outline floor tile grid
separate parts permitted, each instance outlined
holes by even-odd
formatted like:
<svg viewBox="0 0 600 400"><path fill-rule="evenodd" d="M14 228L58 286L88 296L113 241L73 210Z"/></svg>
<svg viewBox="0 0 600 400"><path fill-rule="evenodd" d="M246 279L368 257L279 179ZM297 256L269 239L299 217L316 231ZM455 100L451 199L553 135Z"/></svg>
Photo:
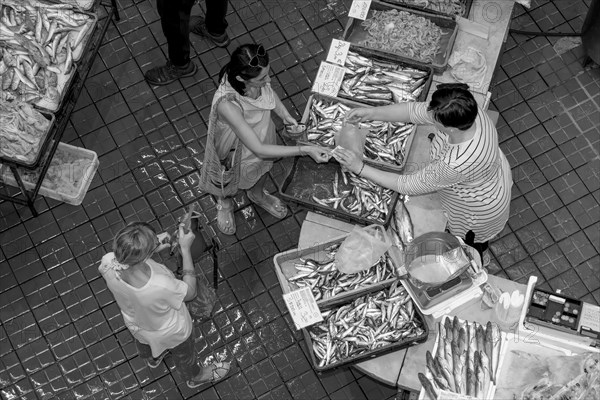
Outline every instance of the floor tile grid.
<svg viewBox="0 0 600 400"><path fill-rule="evenodd" d="M528 232L529 228L525 228L521 232L517 232L517 240L520 241L523 237L523 242L527 239L533 239L526 243L520 242L518 248L501 249L502 242L500 241L495 242L492 246L493 251L498 257L501 264L510 267L507 274L513 279L517 279L526 280L530 274L534 274L543 280L544 276L540 271L532 268L532 257L527 257L526 259L518 260L525 255L523 251L519 252L518 250L527 247L527 252L530 256L534 256L533 260L536 260L535 254L544 251L544 245L551 244L551 240L546 240L549 236L548 232L542 224L541 228L538 220L531 225L538 229L537 237ZM583 238L576 228L571 228L570 232L574 236L565 238L559 245L561 253L563 248L568 249L569 246L560 244L567 242L574 243L572 242L578 243L579 247L586 247L585 256L578 251L577 252L577 264L587 264L594 258L595 254L594 249L589 240L584 235ZM556 187L564 187L566 182L566 186L569 187L569 184L565 180L565 174L573 170L568 167L569 166L562 153L557 147L552 154L552 156L560 155L559 161L563 160L562 164L566 164L567 168L565 169L564 165L555 172L555 179L553 180L548 179L550 184L554 187L556 182L557 183ZM513 163L513 179L517 182L524 177L522 175L531 175L532 173L543 180L544 176L538 171L536 164L529 164L527 169L517 167L517 169ZM594 298L591 292L597 289L595 281L592 287L587 287L580 283L577 289L567 290L573 295L586 298L589 301L597 302L599 300ZM539 152L540 140L552 143L546 146L542 145L541 147L553 147L552 140L546 131L542 127L541 132L541 136L532 142L537 148L534 149L535 154L531 154L532 150L526 147L525 151L530 153L529 157L533 158ZM520 210L512 216L509 222L509 226L521 227L523 223L523 216L522 211L526 211L529 210L529 214L533 214L533 219L527 220L532 223L535 215L530 208ZM525 93L527 97L530 94L531 90L527 91L528 87L524 87L525 91L524 92L522 87L520 90L514 92L514 96L509 97L510 100L515 100L518 104L519 100L516 93ZM535 126L527 126L524 128L541 128L540 123L544 121L538 118L537 115L530 119L535 121L528 124ZM548 84L548 89L540 94L550 93L555 89L564 87L558 82L553 84ZM574 61L573 64L577 63L581 63L581 57L580 48L578 52L570 52L575 54L569 54ZM564 281L556 280L550 283L557 288L564 289L565 284ZM570 110L561 104L558 112L568 116ZM572 196L566 200L568 198L565 196L566 203L562 204L570 207L569 201L576 201L578 196ZM567 177L571 176L571 181L575 181L575 185L582 185L579 179L574 175L569 174ZM518 253L517 257L504 257L504 260L500 259L504 253L512 253ZM502 98L502 91L493 90L494 95L493 100L497 100L499 93ZM529 131L518 134L520 142L525 139L524 134L525 135L533 130L529 130ZM587 205L591 204L593 205L592 209L596 209L598 204L588 199ZM554 161L558 164L557 160L546 160L546 164L550 164L550 166L554 166ZM597 161L598 152L595 153L591 152L594 159L589 161L592 162ZM529 39L537 42L544 41L550 42L544 38ZM492 265L492 271L498 271L499 265ZM523 76L528 73L520 71L515 77ZM582 69L578 72L579 76L587 74ZM527 42L520 44L520 47L526 47ZM535 68L536 65L529 59L531 66ZM507 53L506 52L503 58L503 68ZM540 243L539 236L543 236L541 241L546 243ZM567 216L569 220L573 220L573 216ZM542 154L542 156L548 158L547 154ZM515 200L513 200L512 208L514 208ZM582 187L580 187L577 192L581 192ZM522 158L523 162L529 158ZM562 260L566 260L564 253ZM543 257L536 257L541 261ZM579 207L580 211L583 212L582 207ZM554 57L559 57L555 52ZM556 145L562 144L560 142L555 144ZM538 95L541 93L534 93L532 93ZM525 71L533 71L529 70L525 69ZM588 143L591 148L591 143ZM527 54L524 55L529 58ZM560 225L559 229L563 227ZM551 277L545 276L549 279ZM515 221L516 218L519 222ZM527 193L524 193L527 197ZM563 200L561 197L561 203Z"/></svg>

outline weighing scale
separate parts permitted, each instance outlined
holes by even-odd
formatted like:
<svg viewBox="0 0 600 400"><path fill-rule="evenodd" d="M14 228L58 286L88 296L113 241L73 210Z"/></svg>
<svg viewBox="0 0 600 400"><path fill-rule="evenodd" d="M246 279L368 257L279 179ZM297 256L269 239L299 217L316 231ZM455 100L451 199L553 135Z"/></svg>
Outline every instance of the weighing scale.
<svg viewBox="0 0 600 400"><path fill-rule="evenodd" d="M444 315L449 314L452 310L473 299L481 296L483 292L480 286L487 282L488 274L483 270L478 271L476 275L470 270L466 270L459 276L439 286L426 289L416 287L408 280L401 280L401 282L421 312L426 315L431 315L436 319Z"/></svg>

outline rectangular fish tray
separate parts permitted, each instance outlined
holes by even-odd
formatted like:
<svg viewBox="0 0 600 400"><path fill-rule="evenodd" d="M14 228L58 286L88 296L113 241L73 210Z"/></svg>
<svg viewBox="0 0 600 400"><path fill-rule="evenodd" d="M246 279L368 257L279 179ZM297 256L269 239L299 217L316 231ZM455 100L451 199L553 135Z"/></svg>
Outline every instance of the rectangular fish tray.
<svg viewBox="0 0 600 400"><path fill-rule="evenodd" d="M301 287L295 283L293 278L300 273L295 266L296 263L300 263L300 259L310 259L323 264L334 260L329 257L327 249L333 246L339 245L346 239L347 233L335 239L322 243L316 244L312 247L303 249L292 249L288 251L280 253L274 256L273 260L276 273L284 294L298 289ZM394 273L393 260L392 262L392 269L388 274L377 276L373 269L370 269L368 274L363 272L365 280L371 276L375 278L373 282L366 282L354 289L345 290L330 297L325 297L317 300L317 306L323 307L361 295L375 290L379 290L397 280ZM343 277L345 274L338 273L330 275L336 280ZM317 289L313 288L313 294L316 294ZM358 274L351 274L353 278L358 276ZM346 277L351 278L350 274Z"/></svg>
<svg viewBox="0 0 600 400"><path fill-rule="evenodd" d="M363 295L357 295L326 307L323 307L322 312L328 312L333 315L340 315L336 320L341 323L341 319L352 321L355 317L350 316L351 313L362 313L360 322L351 322L347 329L343 322L338 325L333 323L329 324L323 321L306 328L302 329L310 359L314 369L319 372L338 368L342 366L362 361L425 342L429 334L429 329L423 315L414 304L407 293L402 294L408 297L408 301L403 304L400 300L385 303L387 296L392 286L396 285L404 290L400 284L395 281L385 285L379 290ZM387 336L388 340L376 339L381 347L369 349L361 353L345 356L346 346L357 345L364 346L373 343L373 339L365 340L366 335L378 334L377 328L382 329L384 333L402 331L406 329L416 329L408 336L395 340ZM330 346L316 344L309 331L317 331L321 329L325 329L336 338ZM321 358L316 354L315 346L335 354L336 349L340 349L337 357L333 362L323 363ZM378 298L389 306L385 314L374 311L376 303L368 300ZM398 319L405 320L401 313L413 314L411 319L398 323ZM351 329L356 325L366 326L367 323L373 329ZM367 306L352 307L354 301L367 303ZM384 324L394 324L394 329L385 328ZM419 328L410 327L414 322ZM351 306L346 309L339 311L344 306ZM352 330L348 334L348 328Z"/></svg>
<svg viewBox="0 0 600 400"><path fill-rule="evenodd" d="M404 169L404 165L416 131L416 125L413 125L412 132L408 134L404 140L403 147L403 158L400 164L393 164L389 162L379 160L370 158L365 155L364 158L365 164L389 171L400 172ZM311 112L312 103L319 100L338 102L351 108L372 107L369 105L360 103L352 100L326 96L318 94L312 94L309 98L301 120L301 123L309 128L312 121ZM336 162L334 159L332 162Z"/></svg>
<svg viewBox="0 0 600 400"><path fill-rule="evenodd" d="M458 25L455 19L451 17L443 15L438 15L385 3L375 0L373 0L366 19L372 18L374 14L373 11L384 11L395 10L407 12L428 19L440 28L442 32L440 40L440 49L432 62L427 62L396 53L391 50L383 50L371 48L360 43L367 38L368 34L362 24L363 21L353 18L349 18L342 37L342 39L360 47L367 48L375 52L384 55L393 54L401 60L423 66L431 66L436 73L443 73L447 67L449 58L458 32Z"/></svg>

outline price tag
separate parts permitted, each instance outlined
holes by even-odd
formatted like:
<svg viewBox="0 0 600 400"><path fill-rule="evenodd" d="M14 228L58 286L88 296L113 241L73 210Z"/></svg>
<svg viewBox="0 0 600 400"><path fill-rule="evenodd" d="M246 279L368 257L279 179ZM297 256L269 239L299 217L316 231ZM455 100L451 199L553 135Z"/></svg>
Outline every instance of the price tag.
<svg viewBox="0 0 600 400"><path fill-rule="evenodd" d="M283 297L291 316L297 329L301 329L323 320L315 299L311 291L310 287L305 287L283 295Z"/></svg>
<svg viewBox="0 0 600 400"><path fill-rule="evenodd" d="M321 62L317 75L313 84L312 91L327 96L334 97L338 94L345 72L345 68L343 67L325 62Z"/></svg>
<svg viewBox="0 0 600 400"><path fill-rule="evenodd" d="M351 7L348 14L349 17L364 20L366 19L371 4L371 0L353 0Z"/></svg>
<svg viewBox="0 0 600 400"><path fill-rule="evenodd" d="M350 46L350 42L340 40L336 39L333 39L328 53L326 61L343 66L344 66Z"/></svg>

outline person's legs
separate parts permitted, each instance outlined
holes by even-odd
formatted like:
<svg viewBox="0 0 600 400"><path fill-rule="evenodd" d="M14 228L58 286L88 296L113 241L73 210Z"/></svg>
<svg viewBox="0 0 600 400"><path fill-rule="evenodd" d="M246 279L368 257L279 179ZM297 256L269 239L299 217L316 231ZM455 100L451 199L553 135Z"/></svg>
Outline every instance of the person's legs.
<svg viewBox="0 0 600 400"><path fill-rule="evenodd" d="M192 333L185 341L171 350L171 352L176 369L185 381L187 381L195 377L200 374L201 370L200 366L198 364L196 354L194 347L194 334Z"/></svg>
<svg viewBox="0 0 600 400"><path fill-rule="evenodd" d="M279 219L284 218L287 214L287 209L280 199L266 192L264 188L268 174L265 172L253 187L247 190L247 196L252 202L260 206L275 217Z"/></svg>
<svg viewBox="0 0 600 400"><path fill-rule="evenodd" d="M228 6L228 0L205 0L206 8L206 25L207 31L216 36L224 34L228 25L225 17L226 17Z"/></svg>
<svg viewBox="0 0 600 400"><path fill-rule="evenodd" d="M225 17L227 12L228 4L228 0L205 0L206 8L206 17L196 16L191 19L191 32L209 39L219 47L227 47L231 42L226 30L228 25Z"/></svg>
<svg viewBox="0 0 600 400"><path fill-rule="evenodd" d="M135 342L138 352L139 356L143 359L150 368L155 368L159 366L165 356L169 352L166 350L157 358L153 358L150 346L146 344L140 342L134 338Z"/></svg>
<svg viewBox="0 0 600 400"><path fill-rule="evenodd" d="M190 47L189 36L190 30L189 25L191 10L195 0L157 0L157 8L160 16L163 33L167 39L168 53L169 60L166 65L153 68L146 73L145 76L149 83L157 85L164 85L172 82L180 78L192 76L196 73L197 69L196 65L190 61Z"/></svg>
<svg viewBox="0 0 600 400"><path fill-rule="evenodd" d="M466 234L464 240L466 244L472 247L477 250L481 258L482 262L482 266L485 267L489 264L491 259L488 248L489 248L489 241L483 242L475 242L475 235L471 229Z"/></svg>

